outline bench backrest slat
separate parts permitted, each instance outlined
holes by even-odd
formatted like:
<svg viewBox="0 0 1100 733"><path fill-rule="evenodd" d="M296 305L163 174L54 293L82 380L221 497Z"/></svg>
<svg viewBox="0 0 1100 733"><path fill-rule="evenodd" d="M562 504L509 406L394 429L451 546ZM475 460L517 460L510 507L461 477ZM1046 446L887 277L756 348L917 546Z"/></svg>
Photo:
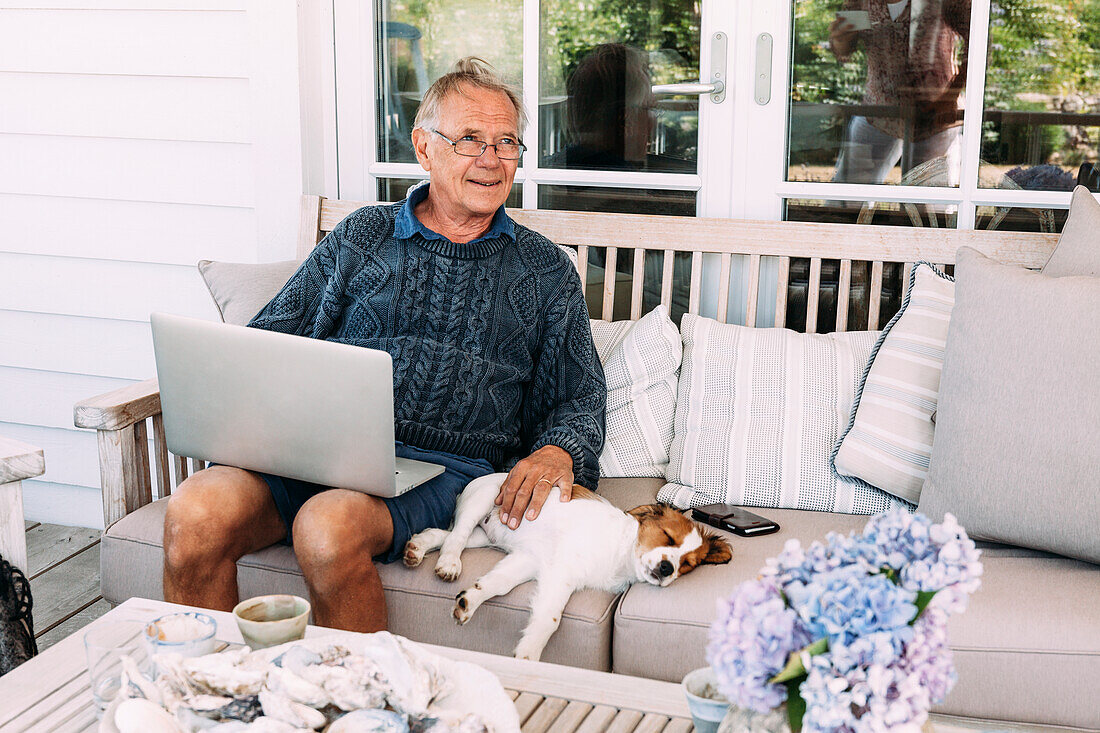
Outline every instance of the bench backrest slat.
<svg viewBox="0 0 1100 733"><path fill-rule="evenodd" d="M908 289L908 273L918 260L953 266L958 247L971 246L997 261L1037 269L1045 263L1058 240L1058 234L961 230L800 222L787 222L537 210L510 209L508 213L515 221L577 251L582 282L588 282L590 250L602 251L604 266L602 287L597 283L592 294L603 291L595 312L607 321L614 316L636 319L643 315L644 281L648 260L663 259L656 272L659 301L669 307L677 296L674 292L677 253L691 253L686 312L699 313L702 293L704 255L714 255L719 274L715 296L718 320L724 320L730 302L741 304L747 325L787 326L793 259L809 261L808 279L805 275L805 329L815 331L823 301L823 262L839 261L829 283L836 331L877 328L893 313L881 312L885 262L902 266L902 289ZM303 196L298 255L304 258L318 241L350 213L371 203ZM774 323L756 324L763 263L768 261L776 282ZM735 256L739 256L747 280L729 278ZM617 260L632 255L631 273L617 273ZM863 283L857 288L854 280L857 269Z"/></svg>

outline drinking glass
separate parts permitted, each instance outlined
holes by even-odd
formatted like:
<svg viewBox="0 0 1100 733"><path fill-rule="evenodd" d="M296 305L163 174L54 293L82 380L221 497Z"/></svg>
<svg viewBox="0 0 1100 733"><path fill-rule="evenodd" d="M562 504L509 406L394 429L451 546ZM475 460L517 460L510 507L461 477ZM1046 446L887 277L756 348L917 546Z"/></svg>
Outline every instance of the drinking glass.
<svg viewBox="0 0 1100 733"><path fill-rule="evenodd" d="M84 643L91 691L97 707L97 717L101 717L103 712L117 695L121 686L122 656L130 656L141 666L145 663L147 655L143 647L140 635L144 625L136 621L111 621L96 623L90 626L84 634Z"/></svg>

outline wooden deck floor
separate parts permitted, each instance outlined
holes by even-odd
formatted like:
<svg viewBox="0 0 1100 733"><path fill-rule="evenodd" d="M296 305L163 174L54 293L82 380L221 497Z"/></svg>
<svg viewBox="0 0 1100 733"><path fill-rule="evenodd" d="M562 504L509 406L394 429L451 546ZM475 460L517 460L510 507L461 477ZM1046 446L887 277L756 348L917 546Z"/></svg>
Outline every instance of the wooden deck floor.
<svg viewBox="0 0 1100 733"><path fill-rule="evenodd" d="M29 579L33 598L33 617L35 634L40 650L47 648L110 610L110 605L100 596L100 530L26 522L26 535L28 554L28 566L26 573Z"/></svg>

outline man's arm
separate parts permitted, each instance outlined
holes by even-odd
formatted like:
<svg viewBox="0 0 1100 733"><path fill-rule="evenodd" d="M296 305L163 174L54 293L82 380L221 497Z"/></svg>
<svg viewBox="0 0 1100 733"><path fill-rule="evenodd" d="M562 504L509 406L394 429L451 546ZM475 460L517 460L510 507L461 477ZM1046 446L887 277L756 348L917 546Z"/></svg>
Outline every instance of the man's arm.
<svg viewBox="0 0 1100 733"><path fill-rule="evenodd" d="M318 338L327 336L339 314L338 310L343 288L343 279L338 277L340 240L343 227L341 223L320 242L274 298L248 323L248 327Z"/></svg>
<svg viewBox="0 0 1100 733"><path fill-rule="evenodd" d="M515 529L524 518L535 519L553 486L559 487L562 501L569 501L574 482L595 490L599 476L598 458L604 442L606 387L603 371L593 343L587 310L578 279L573 277L567 291L560 296L563 305L549 308L533 383L528 392L522 411L525 439L532 453L515 465L502 487L496 501L502 508L502 520Z"/></svg>

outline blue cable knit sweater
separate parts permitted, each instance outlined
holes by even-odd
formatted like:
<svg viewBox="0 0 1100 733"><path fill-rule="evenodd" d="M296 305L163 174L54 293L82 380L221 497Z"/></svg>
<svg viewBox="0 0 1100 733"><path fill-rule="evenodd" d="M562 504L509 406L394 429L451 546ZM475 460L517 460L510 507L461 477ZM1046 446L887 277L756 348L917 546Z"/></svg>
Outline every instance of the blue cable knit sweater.
<svg viewBox="0 0 1100 733"><path fill-rule="evenodd" d="M467 244L456 244L427 229L412 214L412 207L428 193L424 185L402 203L362 208L348 216L327 235L275 298L250 322L249 326L386 350L393 358L395 433L398 440L418 447L486 459L500 471L533 451L548 444L560 446L572 456L575 481L595 490L599 476L598 457L604 441L606 390L604 375L593 344L586 306L576 271L564 253L545 237L514 223L500 210L488 234Z"/></svg>

